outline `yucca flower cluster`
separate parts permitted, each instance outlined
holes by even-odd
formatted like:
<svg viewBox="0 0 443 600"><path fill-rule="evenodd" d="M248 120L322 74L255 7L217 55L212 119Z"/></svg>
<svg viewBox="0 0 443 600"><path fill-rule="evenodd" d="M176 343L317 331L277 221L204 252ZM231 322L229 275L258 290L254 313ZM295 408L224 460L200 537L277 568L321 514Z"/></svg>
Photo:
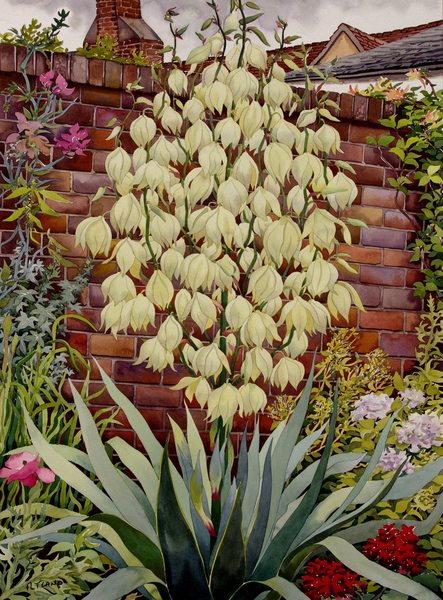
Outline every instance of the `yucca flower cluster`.
<svg viewBox="0 0 443 600"><path fill-rule="evenodd" d="M338 131L326 121L336 121L327 108L335 103L324 98L315 108L301 111L295 125L287 118L296 111L298 98L284 80L284 70L267 57L266 51L249 40L237 41L225 56L225 35L240 26L236 8L211 38L188 56L189 73L174 67L168 75L166 88L152 99L138 98L147 108L130 126L130 136L138 147L131 157L120 145L108 155L105 168L118 197L108 216L112 227L124 237L113 247L109 260L115 260L119 271L105 280L101 288L108 303L102 314L102 324L114 334L153 325L157 310L168 312L155 335L142 344L137 362L160 371L180 360L190 374L177 385L190 401L194 396L202 407L207 406L210 420L220 418L228 427L234 414L247 415L265 408L264 381L284 391L289 385L296 389L305 374L299 358L308 348L308 335L326 331L332 314L347 317L352 301L362 308L357 294L348 283L338 281L337 263L353 272L342 256L335 254L338 232L349 245L352 241L345 219L337 216L340 210L350 206L357 195L357 187L343 170L353 170L345 162L327 158L341 150ZM76 242L96 253L110 254L112 234L106 215L84 219L76 231ZM191 334L184 324L189 317L195 324ZM203 69L200 65L212 56L215 60ZM258 78L248 68L260 69ZM197 68L201 70L200 82L196 83ZM327 306L318 301L325 294ZM241 369L234 368L241 357ZM350 218L352 225L363 224Z"/></svg>

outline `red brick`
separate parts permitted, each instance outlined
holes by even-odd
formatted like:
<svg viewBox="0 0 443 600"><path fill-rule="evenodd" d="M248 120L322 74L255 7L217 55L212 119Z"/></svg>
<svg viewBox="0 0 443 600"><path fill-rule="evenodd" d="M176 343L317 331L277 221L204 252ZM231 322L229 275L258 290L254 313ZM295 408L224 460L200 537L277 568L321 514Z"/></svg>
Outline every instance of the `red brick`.
<svg viewBox="0 0 443 600"><path fill-rule="evenodd" d="M100 319L101 311L98 309L82 308L82 312L81 316L88 320L98 330L100 327ZM67 318L67 325L68 329L76 331L81 331L90 332L94 331L92 327L83 321L79 319L75 318ZM78 314L70 311L69 315L70 314Z"/></svg>
<svg viewBox="0 0 443 600"><path fill-rule="evenodd" d="M353 115L356 120L367 121L368 105L369 103L367 98L363 96L357 95L354 98L354 102Z"/></svg>
<svg viewBox="0 0 443 600"><path fill-rule="evenodd" d="M363 354L366 354L374 350L379 347L379 334L376 332L359 332L359 336L355 346L356 352Z"/></svg>
<svg viewBox="0 0 443 600"><path fill-rule="evenodd" d="M143 418L149 425L151 429L161 430L164 429L164 414L162 410L155 410L143 409L139 410L141 418ZM122 410L117 413L116 417L121 423L121 425L115 425L116 429L132 429L126 416Z"/></svg>
<svg viewBox="0 0 443 600"><path fill-rule="evenodd" d="M117 272L117 268L115 263L111 263L103 264L103 262L98 261L94 263L94 268L91 276L90 283L101 283L109 276Z"/></svg>
<svg viewBox="0 0 443 600"><path fill-rule="evenodd" d="M362 285L354 283L353 286L357 292L361 300L364 307L375 307L379 306L381 297L381 292L380 288L374 286L366 285Z"/></svg>
<svg viewBox="0 0 443 600"><path fill-rule="evenodd" d="M390 250L386 249L383 256L383 264L387 266L407 267L412 268L421 268L419 264L410 263L410 259L412 258L413 254L412 252Z"/></svg>
<svg viewBox="0 0 443 600"><path fill-rule="evenodd" d="M362 265L360 271L360 283L367 283L375 285L392 286L400 287L404 285L405 273L403 269L390 268L373 266L368 266Z"/></svg>
<svg viewBox="0 0 443 600"><path fill-rule="evenodd" d="M387 132L386 128L382 127L366 126L355 124L351 124L350 133L350 142L365 144L367 137L371 136L377 139L382 135L385 135Z"/></svg>
<svg viewBox="0 0 443 600"><path fill-rule="evenodd" d="M85 56L77 55L72 55L71 58L71 78L70 78L72 82L80 83L84 84L88 82L88 60Z"/></svg>
<svg viewBox="0 0 443 600"><path fill-rule="evenodd" d="M248 417L240 417L238 413L234 414L233 422L232 431L237 432L244 432L247 426L247 431L252 432L254 429L254 423L255 419L253 414Z"/></svg>
<svg viewBox="0 0 443 600"><path fill-rule="evenodd" d="M416 331L416 329L419 325L421 321L421 314L408 312L407 314L406 312L406 325L405 329L407 332L411 332Z"/></svg>
<svg viewBox="0 0 443 600"><path fill-rule="evenodd" d="M122 85L123 89L126 89L126 86L130 83L134 82L137 78L138 73L138 69L136 65L125 64L123 66Z"/></svg>
<svg viewBox="0 0 443 600"><path fill-rule="evenodd" d="M361 231L362 231L360 227L349 225L346 226L348 227L351 237L351 241L353 245L357 245L360 243ZM341 243L345 242L344 241L343 237L342 230L341 228L337 228L336 235L336 240Z"/></svg>
<svg viewBox="0 0 443 600"><path fill-rule="evenodd" d="M384 118L388 118L393 115L396 114L396 105L392 102L390 102L384 101L383 110L383 116Z"/></svg>
<svg viewBox="0 0 443 600"><path fill-rule="evenodd" d="M368 117L368 121L372 123L378 123L379 119L382 118L383 100L376 98L369 98Z"/></svg>
<svg viewBox="0 0 443 600"><path fill-rule="evenodd" d="M104 173L106 172L105 163L108 153L106 152L101 152L99 151L94 153L94 165L93 170L97 173Z"/></svg>
<svg viewBox="0 0 443 600"><path fill-rule="evenodd" d="M84 357L87 353L87 335L73 332L67 331L65 337L68 342L72 347L80 352Z"/></svg>
<svg viewBox="0 0 443 600"><path fill-rule="evenodd" d="M353 119L353 111L354 95L348 94L340 94L340 119Z"/></svg>
<svg viewBox="0 0 443 600"><path fill-rule="evenodd" d="M404 208L404 194L400 192L396 198L396 191L390 189L365 187L363 193L363 204L366 205L377 206L381 208Z"/></svg>
<svg viewBox="0 0 443 600"><path fill-rule="evenodd" d="M352 164L356 174L351 173L347 173L347 176L352 179L356 183L362 185L383 186L384 176L384 171L381 167L361 165L357 164Z"/></svg>
<svg viewBox="0 0 443 600"><path fill-rule="evenodd" d="M342 217L349 217L359 219L361 220L369 226L378 226L382 225L383 219L383 211L378 208L373 208L358 206L353 206L350 208L342 211Z"/></svg>
<svg viewBox="0 0 443 600"><path fill-rule="evenodd" d="M129 114L128 110L119 109L111 108L104 108L99 106L96 111L96 127L106 128L108 124L111 120L115 118L118 122L122 123L125 118ZM109 129L109 133L110 131L113 129ZM138 116L137 114L135 118Z"/></svg>
<svg viewBox="0 0 443 600"><path fill-rule="evenodd" d="M374 246L380 248L391 248L404 250L406 243L406 232L400 231L394 231L383 228L374 228L370 230L362 230L362 246Z"/></svg>
<svg viewBox="0 0 443 600"><path fill-rule="evenodd" d="M418 344L417 336L412 334L382 333L380 345L381 349L391 356L398 356L403 358L410 357L415 357L415 350Z"/></svg>
<svg viewBox="0 0 443 600"><path fill-rule="evenodd" d="M105 175L99 175L88 173L73 173L73 188L74 192L86 194L95 194L99 188L110 184L109 178Z"/></svg>
<svg viewBox="0 0 443 600"><path fill-rule="evenodd" d="M52 67L56 75L60 74L68 81L69 65L69 55L64 53L52 53Z"/></svg>
<svg viewBox="0 0 443 600"><path fill-rule="evenodd" d="M116 339L110 335L102 334L92 334L90 343L91 345L91 354L101 356L110 356L130 358L134 358L134 338L128 337L120 337Z"/></svg>
<svg viewBox="0 0 443 600"><path fill-rule="evenodd" d="M414 292L413 290L391 289L383 289L383 308L407 310L421 310L422 306L422 302L419 297L413 296Z"/></svg>
<svg viewBox="0 0 443 600"><path fill-rule="evenodd" d="M173 390L160 386L146 386L137 386L136 397L136 401L138 405L154 407L159 407L176 408L180 406L180 402L181 392L178 390Z"/></svg>
<svg viewBox="0 0 443 600"><path fill-rule="evenodd" d="M56 234L52 236L68 250L59 250L63 256L81 258L85 258L87 255L87 250L82 250L81 245L75 246L75 239L73 236L69 235Z"/></svg>
<svg viewBox="0 0 443 600"><path fill-rule="evenodd" d="M78 124L82 127L92 127L94 123L94 108L83 104L75 103L70 106L66 112L55 121L60 124L69 125L73 125ZM69 104L65 105L69 107ZM56 136L59 137L59 134Z"/></svg>
<svg viewBox="0 0 443 600"><path fill-rule="evenodd" d="M88 129L88 137L90 138L90 142L88 148L94 149L105 150L113 150L115 146L115 140L113 139L107 140L110 134L110 130L106 130Z"/></svg>
<svg viewBox="0 0 443 600"><path fill-rule="evenodd" d="M1 229L4 230L9 231L13 231L17 225L16 221L5 221L5 219L9 218L13 213L15 211L11 210L0 210L0 217ZM18 199L14 199L15 203Z"/></svg>
<svg viewBox="0 0 443 600"><path fill-rule="evenodd" d="M103 435L103 441L107 441L113 438L118 437L123 439L132 446L134 446L135 434L131 431L112 430L106 429Z"/></svg>
<svg viewBox="0 0 443 600"><path fill-rule="evenodd" d="M351 308L347 319L339 314L337 318L331 316L331 325L334 327L343 327L341 328L350 327L357 327L357 318L358 312L356 308Z"/></svg>
<svg viewBox="0 0 443 600"><path fill-rule="evenodd" d="M152 77L151 69L145 65L140 68L140 80L139 85L143 86L143 93L150 93L154 92L154 81Z"/></svg>
<svg viewBox="0 0 443 600"><path fill-rule="evenodd" d="M108 88L121 88L122 76L122 65L114 61L106 60L105 63L105 86Z"/></svg>
<svg viewBox="0 0 443 600"><path fill-rule="evenodd" d="M89 199L87 196L71 194L63 194L64 199L69 201L69 203L63 203L50 200L47 200L47 204L54 210L60 213L64 214L87 215L89 211Z"/></svg>
<svg viewBox="0 0 443 600"><path fill-rule="evenodd" d="M96 86L103 86L104 68L104 60L100 59L93 58L88 61L89 63L89 84Z"/></svg>
<svg viewBox="0 0 443 600"><path fill-rule="evenodd" d="M115 403L107 389L104 385L102 381L97 382L93 382L89 383L89 395L94 394L103 389L103 391L98 397L91 400L89 404L98 405L103 405L110 406L115 405ZM128 399L133 400L134 390L134 385L126 385L116 384L116 386L120 392L122 392Z"/></svg>
<svg viewBox="0 0 443 600"><path fill-rule="evenodd" d="M341 159L350 162L363 162L363 146L344 142L340 144L340 149L344 152L341 155Z"/></svg>
<svg viewBox="0 0 443 600"><path fill-rule="evenodd" d="M403 375L411 374L416 368L417 364L415 360L404 360L403 363Z"/></svg>
<svg viewBox="0 0 443 600"><path fill-rule="evenodd" d="M406 198L406 202L405 209L409 212L416 213L420 211L424 206L424 202L420 202L421 194L413 193L409 194Z"/></svg>
<svg viewBox="0 0 443 600"><path fill-rule="evenodd" d="M63 158L63 154L61 149L56 148L54 151L54 160L60 160L57 164L60 169L64 169L72 171L85 171L90 172L92 169L92 154L90 151L86 151L81 155L76 155L72 158L67 157Z"/></svg>
<svg viewBox="0 0 443 600"><path fill-rule="evenodd" d="M418 270L408 270L406 274L406 287L414 287L414 284L419 281L422 282L425 280L425 274Z"/></svg>
<svg viewBox="0 0 443 600"><path fill-rule="evenodd" d="M176 369L175 372L168 366L163 371L163 385L176 385L184 377L189 375L189 374L185 367L181 364L175 364L174 367Z"/></svg>
<svg viewBox="0 0 443 600"><path fill-rule="evenodd" d="M398 211L387 211L385 215L385 227L388 227L396 229L403 229L412 230L421 229L416 219L411 215L410 219L405 215Z"/></svg>
<svg viewBox="0 0 443 600"><path fill-rule="evenodd" d="M0 44L0 68L2 72L8 72L15 71L15 57L16 47L6 44Z"/></svg>
<svg viewBox="0 0 443 600"><path fill-rule="evenodd" d="M90 380L101 380L102 378L99 370L94 360L90 360L86 362L88 362L91 369L90 375ZM100 359L98 362L103 370L105 371L108 376L112 377L112 361ZM79 370L75 372L75 376L82 380L82 381L86 378L87 372L86 368L78 361Z"/></svg>
<svg viewBox="0 0 443 600"><path fill-rule="evenodd" d="M91 216L99 216L109 212L116 201L116 198L114 197L103 196L103 197L95 201L91 205Z"/></svg>
<svg viewBox="0 0 443 600"><path fill-rule="evenodd" d="M127 361L116 361L114 367L114 377L115 381L120 381L124 382L160 384L161 374L146 368L146 363L139 365L135 365Z"/></svg>
<svg viewBox="0 0 443 600"><path fill-rule="evenodd" d="M380 264L381 262L382 253L380 249L365 248L354 246L340 245L338 249L338 253L346 253L350 255L350 258L344 258L349 262L355 262L361 264Z"/></svg>
<svg viewBox="0 0 443 600"><path fill-rule="evenodd" d="M85 87L87 86L81 88L81 100L82 104L91 104L101 106L120 107L120 92L116 90L109 90L111 89L102 90L96 87Z"/></svg>
<svg viewBox="0 0 443 600"><path fill-rule="evenodd" d="M165 424L168 428L170 424L169 417L176 422L182 429L186 429L187 418L186 413L183 409L171 409L167 411L167 416ZM199 409L190 409L190 412L194 421L196 425L199 430L206 430L206 411Z"/></svg>
<svg viewBox="0 0 443 600"><path fill-rule="evenodd" d="M51 180L50 183L49 189L60 192L71 192L71 173L67 172L59 171L55 169L45 176L45 180Z"/></svg>
<svg viewBox="0 0 443 600"><path fill-rule="evenodd" d="M360 314L360 327L367 329L390 330L395 331L399 331L403 330L404 313L398 312L368 311L368 312Z"/></svg>
<svg viewBox="0 0 443 600"><path fill-rule="evenodd" d="M102 307L104 306L104 302L103 295L101 291L101 286L99 285L88 285L89 298L89 302L91 306Z"/></svg>
<svg viewBox="0 0 443 600"><path fill-rule="evenodd" d="M383 149L379 149L373 146L365 147L364 156L364 163L371 165L375 165L385 167L397 168L399 164L399 158L394 154L389 152L389 149L385 148Z"/></svg>

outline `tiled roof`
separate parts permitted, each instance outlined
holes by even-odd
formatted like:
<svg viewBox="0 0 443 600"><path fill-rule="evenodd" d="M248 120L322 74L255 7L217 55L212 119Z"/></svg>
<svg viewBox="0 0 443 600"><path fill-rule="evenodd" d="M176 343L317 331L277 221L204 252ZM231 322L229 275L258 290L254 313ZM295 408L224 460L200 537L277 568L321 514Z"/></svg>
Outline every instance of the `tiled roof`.
<svg viewBox="0 0 443 600"><path fill-rule="evenodd" d="M351 31L363 47L365 51L372 49L381 45L385 43L382 39L378 39L374 36L366 33L361 30L351 26L347 24L345 24L347 28Z"/></svg>
<svg viewBox="0 0 443 600"><path fill-rule="evenodd" d="M433 28L443 24L443 19L412 27L404 28L386 32L378 33L374 33L370 36L379 39L387 43L390 43L396 41L409 37L427 29Z"/></svg>
<svg viewBox="0 0 443 600"><path fill-rule="evenodd" d="M361 76L370 76L404 74L412 68L425 68L440 71L443 67L443 25L425 29L420 32L393 42L384 44L373 49L346 57L340 58L334 66L333 71L339 79L344 80ZM304 78L303 72L293 71L287 77L288 82L300 80ZM325 70L329 63L316 65L321 71ZM315 75L309 76L313 79L318 79Z"/></svg>

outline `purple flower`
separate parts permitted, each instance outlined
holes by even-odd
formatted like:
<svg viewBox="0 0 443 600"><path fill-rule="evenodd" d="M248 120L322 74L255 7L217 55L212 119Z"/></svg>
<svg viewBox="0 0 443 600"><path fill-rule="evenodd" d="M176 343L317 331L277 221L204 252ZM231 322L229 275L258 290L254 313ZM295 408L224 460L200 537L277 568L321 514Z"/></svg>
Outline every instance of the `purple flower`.
<svg viewBox="0 0 443 600"><path fill-rule="evenodd" d="M376 420L384 418L390 409L393 402L393 398L391 398L386 394L379 394L371 393L361 397L360 399L355 402L355 408L351 413L352 417L352 421L356 421L367 418Z"/></svg>
<svg viewBox="0 0 443 600"><path fill-rule="evenodd" d="M34 486L38 479L45 483L52 483L55 479L55 475L53 471L44 467L39 467L39 456L25 451L14 455L5 462L5 466L0 471L0 478L7 478L7 484L17 480L22 482L25 486L30 487Z"/></svg>
<svg viewBox="0 0 443 600"><path fill-rule="evenodd" d="M91 139L86 139L88 134L87 130L85 129L80 130L78 124L74 124L69 130L69 134L65 133L60 134L63 140L61 140L54 138L56 142L55 148L61 148L63 154L69 158L72 158L76 155L85 155L83 151L89 143Z"/></svg>
<svg viewBox="0 0 443 600"><path fill-rule="evenodd" d="M381 467L384 472L389 472L397 470L403 462L407 459L407 455L405 451L400 451L396 452L395 448L386 448L383 452L377 465L379 467ZM415 470L415 466L408 459L403 468L402 473L410 474Z"/></svg>
<svg viewBox="0 0 443 600"><path fill-rule="evenodd" d="M63 93L66 95L70 95L74 92L75 88L68 88L67 86L67 82L63 76L59 74L56 79L55 84L56 82L56 86L53 90L55 94L59 94Z"/></svg>
<svg viewBox="0 0 443 600"><path fill-rule="evenodd" d="M441 437L443 433L443 426L441 422L442 417L440 417L435 413L430 413L424 414L414 413L409 415L408 422L404 422L401 428L397 429L397 440L401 443L411 444L411 451L415 453L424 448L429 448L434 445L441 446L443 441L437 441L437 438Z"/></svg>
<svg viewBox="0 0 443 600"><path fill-rule="evenodd" d="M419 390L413 389L405 389L405 392L398 392L401 398L404 403L408 403L408 408L416 408L420 404L425 403L426 398L423 392Z"/></svg>
<svg viewBox="0 0 443 600"><path fill-rule="evenodd" d="M45 74L41 74L39 78L40 81L46 89L50 88L52 84L52 80L54 76L54 72L55 71L51 70Z"/></svg>

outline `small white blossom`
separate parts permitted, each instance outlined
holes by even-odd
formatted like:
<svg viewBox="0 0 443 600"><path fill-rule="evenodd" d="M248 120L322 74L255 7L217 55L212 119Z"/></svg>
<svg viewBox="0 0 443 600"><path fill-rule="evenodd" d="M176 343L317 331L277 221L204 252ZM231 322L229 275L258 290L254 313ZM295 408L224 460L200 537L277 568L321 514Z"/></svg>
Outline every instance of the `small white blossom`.
<svg viewBox="0 0 443 600"><path fill-rule="evenodd" d="M355 408L351 413L353 422L366 418L375 420L384 418L390 409L393 402L393 398L391 398L386 394L379 394L371 393L361 397L360 399L355 402Z"/></svg>

